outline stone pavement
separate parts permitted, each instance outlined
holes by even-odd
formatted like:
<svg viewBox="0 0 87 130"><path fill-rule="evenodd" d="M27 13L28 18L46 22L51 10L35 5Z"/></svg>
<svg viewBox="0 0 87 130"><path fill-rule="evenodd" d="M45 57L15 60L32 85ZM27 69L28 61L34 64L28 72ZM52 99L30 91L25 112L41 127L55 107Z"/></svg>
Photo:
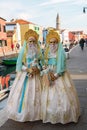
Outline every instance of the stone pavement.
<svg viewBox="0 0 87 130"><path fill-rule="evenodd" d="M5 58L14 57L18 55L19 51L20 50L15 51L14 49L14 51L10 50L10 51L4 53L4 55L0 50L0 62L1 60L1 59Z"/></svg>
<svg viewBox="0 0 87 130"><path fill-rule="evenodd" d="M74 80L74 81L76 87L80 102L81 108L81 117L79 119L78 123L70 123L63 125L59 123L54 125L53 125L49 123L42 123L42 121L29 122L23 123L18 122L10 120L7 121L0 129L1 130L59 130L57 129L62 130L87 130L87 80L83 80L84 79L80 80Z"/></svg>
<svg viewBox="0 0 87 130"><path fill-rule="evenodd" d="M69 57L69 60L67 60L67 66L71 74L87 74L87 47L84 47L84 48L83 52L79 46L78 44L77 46L72 49L69 55L70 59Z"/></svg>
<svg viewBox="0 0 87 130"><path fill-rule="evenodd" d="M80 51L79 47L76 47L74 51L74 48L73 50L70 54L70 59L67 61L69 70L72 78L74 82L75 86L76 87L80 102L81 110L81 116L78 121L78 123L70 123L63 125L59 123L54 125L53 125L49 123L42 123L42 121L29 122L23 123L17 122L12 120L8 120L1 128L0 126L0 130L87 130L87 72L86 74L87 70L87 65L86 67L87 61L87 50L86 50L87 48L85 48L84 52L80 52ZM75 52L77 53L73 53L73 51ZM79 57L80 55L80 59ZM84 53L86 54L83 54Z"/></svg>

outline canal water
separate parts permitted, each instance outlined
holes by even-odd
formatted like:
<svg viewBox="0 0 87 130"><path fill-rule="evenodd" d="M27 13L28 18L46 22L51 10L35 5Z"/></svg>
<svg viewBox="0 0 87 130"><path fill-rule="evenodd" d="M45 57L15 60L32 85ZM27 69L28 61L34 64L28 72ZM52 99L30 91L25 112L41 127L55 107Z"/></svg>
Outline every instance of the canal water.
<svg viewBox="0 0 87 130"><path fill-rule="evenodd" d="M8 74L15 73L16 68L15 64L14 66L10 66L0 65L0 76L6 76Z"/></svg>

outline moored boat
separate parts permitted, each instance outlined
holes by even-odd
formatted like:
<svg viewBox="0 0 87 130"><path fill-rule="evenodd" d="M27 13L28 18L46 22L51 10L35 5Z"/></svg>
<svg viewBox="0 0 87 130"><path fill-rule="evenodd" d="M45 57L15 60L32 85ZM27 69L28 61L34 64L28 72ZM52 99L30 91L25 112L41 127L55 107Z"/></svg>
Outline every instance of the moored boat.
<svg viewBox="0 0 87 130"><path fill-rule="evenodd" d="M0 76L0 101L1 101L6 98L9 94L11 88L11 84L12 85L15 78L15 74L10 74L12 75L7 75L3 77L4 76Z"/></svg>
<svg viewBox="0 0 87 130"><path fill-rule="evenodd" d="M16 65L17 59L17 57L12 58L4 59L3 58L3 62L1 62L5 65Z"/></svg>
<svg viewBox="0 0 87 130"><path fill-rule="evenodd" d="M10 90L10 86L9 88L2 90L0 90L0 101L1 101L7 97L8 97Z"/></svg>

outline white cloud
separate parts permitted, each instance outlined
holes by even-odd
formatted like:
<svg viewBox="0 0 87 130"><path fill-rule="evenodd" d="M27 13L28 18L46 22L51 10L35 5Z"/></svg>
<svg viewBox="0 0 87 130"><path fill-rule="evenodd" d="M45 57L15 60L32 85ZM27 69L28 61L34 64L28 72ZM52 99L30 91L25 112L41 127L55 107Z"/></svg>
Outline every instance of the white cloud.
<svg viewBox="0 0 87 130"><path fill-rule="evenodd" d="M79 28L81 24L82 29L83 28L86 28L87 15L86 13L84 17L82 10L85 5L86 7L87 1L87 0L48 0L50 1L44 0L13 0L15 1L9 0L2 0L4 1L0 1L0 17L2 17L8 21L13 18L15 19L17 18L21 18L32 22L40 25L47 26L51 26L55 27L56 23L56 17L57 13L59 13L61 24L61 26L67 28L65 27L74 28Z"/></svg>
<svg viewBox="0 0 87 130"><path fill-rule="evenodd" d="M67 2L71 0L51 0L48 2L43 2L40 4L38 5L41 6L45 6L52 5L58 3Z"/></svg>
<svg viewBox="0 0 87 130"><path fill-rule="evenodd" d="M73 3L73 4L78 5L87 5L87 0L74 0Z"/></svg>

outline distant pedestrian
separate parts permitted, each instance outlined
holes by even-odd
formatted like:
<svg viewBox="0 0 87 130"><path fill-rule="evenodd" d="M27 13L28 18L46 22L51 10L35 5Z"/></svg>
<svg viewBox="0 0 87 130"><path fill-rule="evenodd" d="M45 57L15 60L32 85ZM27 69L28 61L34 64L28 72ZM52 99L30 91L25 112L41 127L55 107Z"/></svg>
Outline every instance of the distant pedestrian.
<svg viewBox="0 0 87 130"><path fill-rule="evenodd" d="M69 50L66 44L64 50L66 51L64 52L69 52Z"/></svg>
<svg viewBox="0 0 87 130"><path fill-rule="evenodd" d="M86 48L87 46L87 37L85 40Z"/></svg>
<svg viewBox="0 0 87 130"><path fill-rule="evenodd" d="M84 46L85 40L84 38L81 38L79 42L79 44L81 48L82 52L84 50Z"/></svg>
<svg viewBox="0 0 87 130"><path fill-rule="evenodd" d="M19 50L20 46L20 44L18 42L16 45L17 50Z"/></svg>
<svg viewBox="0 0 87 130"><path fill-rule="evenodd" d="M66 58L69 59L69 48L67 46L66 44L64 50L65 50Z"/></svg>
<svg viewBox="0 0 87 130"><path fill-rule="evenodd" d="M12 52L14 49L14 44L12 42L11 46Z"/></svg>

